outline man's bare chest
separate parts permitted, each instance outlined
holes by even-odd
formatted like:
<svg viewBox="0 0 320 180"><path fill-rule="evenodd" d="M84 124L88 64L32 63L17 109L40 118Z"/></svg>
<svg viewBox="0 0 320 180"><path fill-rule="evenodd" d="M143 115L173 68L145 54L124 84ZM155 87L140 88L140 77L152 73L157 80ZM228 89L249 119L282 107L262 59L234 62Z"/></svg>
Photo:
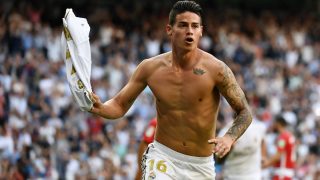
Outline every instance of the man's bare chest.
<svg viewBox="0 0 320 180"><path fill-rule="evenodd" d="M148 85L152 90L157 100L157 103L161 103L170 106L179 106L177 107L189 106L195 103L198 103L209 97L212 93L214 87L214 83L211 78L209 74L203 69L178 72L171 70L166 69L161 71L155 72L149 79Z"/></svg>

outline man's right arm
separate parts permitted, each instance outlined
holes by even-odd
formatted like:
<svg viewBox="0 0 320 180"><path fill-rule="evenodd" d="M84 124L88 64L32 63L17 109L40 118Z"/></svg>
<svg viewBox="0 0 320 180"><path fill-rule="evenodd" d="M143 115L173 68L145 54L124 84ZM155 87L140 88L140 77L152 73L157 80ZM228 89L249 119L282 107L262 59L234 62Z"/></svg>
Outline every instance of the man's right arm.
<svg viewBox="0 0 320 180"><path fill-rule="evenodd" d="M139 64L137 68L131 77L129 81L121 91L113 98L103 103L100 100L98 96L93 93L92 94L92 98L94 102L93 107L90 111L90 112L98 115L104 118L109 119L117 119L123 116L129 109L130 108L137 97L145 88L147 84L147 67L146 63L147 59Z"/></svg>

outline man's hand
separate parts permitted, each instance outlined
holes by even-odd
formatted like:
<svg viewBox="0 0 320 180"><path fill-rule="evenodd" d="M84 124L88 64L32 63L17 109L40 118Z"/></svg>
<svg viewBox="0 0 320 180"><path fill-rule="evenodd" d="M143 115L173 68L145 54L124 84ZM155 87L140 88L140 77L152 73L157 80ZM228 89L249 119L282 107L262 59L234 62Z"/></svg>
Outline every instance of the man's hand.
<svg viewBox="0 0 320 180"><path fill-rule="evenodd" d="M92 92L90 95L91 95L91 99L93 102L93 106L89 112L96 114L100 114L98 113L101 112L102 107L103 109L103 104L98 96Z"/></svg>
<svg viewBox="0 0 320 180"><path fill-rule="evenodd" d="M268 167L268 161L266 157L262 157L261 162L261 168L263 169Z"/></svg>
<svg viewBox="0 0 320 180"><path fill-rule="evenodd" d="M227 153L228 154L234 142L234 140L230 137L227 135L226 135L222 137L218 137L208 140L209 145L210 144L215 144L215 146L212 152L220 158L224 157Z"/></svg>
<svg viewBox="0 0 320 180"><path fill-rule="evenodd" d="M281 155L282 153L278 151L278 152L271 157L265 158L261 160L263 160L261 166L263 167L261 168L266 168L275 164L280 161L281 157Z"/></svg>

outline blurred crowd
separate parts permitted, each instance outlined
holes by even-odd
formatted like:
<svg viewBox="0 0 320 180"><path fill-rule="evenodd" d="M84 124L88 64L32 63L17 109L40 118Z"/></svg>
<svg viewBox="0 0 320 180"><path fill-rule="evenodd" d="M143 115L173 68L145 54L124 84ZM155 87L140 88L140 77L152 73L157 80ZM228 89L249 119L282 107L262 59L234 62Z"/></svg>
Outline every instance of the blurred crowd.
<svg viewBox="0 0 320 180"><path fill-rule="evenodd" d="M126 115L118 121L108 121L85 112L81 112L71 95L66 79L64 62L60 44L64 7L50 3L40 6L30 1L0 1L0 168L0 179L44 178L49 179L133 179L137 166L137 146L143 131L149 120L156 115L152 93L147 87ZM320 173L320 33L319 16L312 12L297 12L293 13L266 11L255 13L230 8L217 11L204 7L204 35L201 40L200 47L217 57L231 67L239 83L245 92L256 119L262 121L268 129L266 139L269 155L275 152L274 140L276 136L271 126L275 115L282 114L289 123L290 129L296 137L297 156L296 179L311 179ZM170 6L165 8L155 2L152 8L137 3L133 7L107 3L103 6L87 6L87 11L81 11L73 6L75 14L85 16L91 28L90 38L92 57L92 72L91 81L94 92L104 101L116 94L125 84L138 64L144 59L170 50L170 44L165 31ZM233 114L226 101L222 101L217 128L221 129L225 124L232 120Z"/></svg>

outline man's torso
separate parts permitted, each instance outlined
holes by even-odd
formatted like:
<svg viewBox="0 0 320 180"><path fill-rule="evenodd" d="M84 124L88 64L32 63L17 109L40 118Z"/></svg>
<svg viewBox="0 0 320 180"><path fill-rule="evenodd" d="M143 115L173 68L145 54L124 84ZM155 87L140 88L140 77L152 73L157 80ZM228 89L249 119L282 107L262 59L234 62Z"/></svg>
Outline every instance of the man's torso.
<svg viewBox="0 0 320 180"><path fill-rule="evenodd" d="M175 69L172 65L171 53L167 53L152 59L151 71L147 81L148 86L150 87L156 98L158 125L156 135L156 140L165 145L179 152L190 155L201 156L207 156L211 154L212 146L206 141L215 136L215 123L219 104L220 96L215 86L215 74L220 63L214 57L204 53L194 66L188 69Z"/></svg>

